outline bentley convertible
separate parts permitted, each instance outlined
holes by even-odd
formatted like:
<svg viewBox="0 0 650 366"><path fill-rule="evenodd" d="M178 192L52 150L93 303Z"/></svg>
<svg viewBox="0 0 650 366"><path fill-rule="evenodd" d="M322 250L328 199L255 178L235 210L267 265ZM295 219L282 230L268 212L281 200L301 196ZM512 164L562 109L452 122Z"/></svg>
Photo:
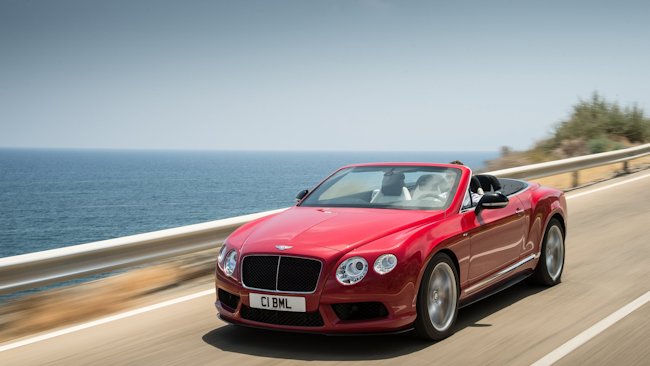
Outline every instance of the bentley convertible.
<svg viewBox="0 0 650 366"><path fill-rule="evenodd" d="M416 163L373 163L346 166L336 171L310 191L305 190L298 193L296 205L282 212L253 221L239 228L227 238L218 255L216 274L217 310L221 319L234 324L279 330L333 334L397 333L412 330L422 338L440 340L452 334L459 309L525 279L541 285L552 286L559 283L563 272L567 218L566 201L562 191L519 180L498 178L487 175L473 175L469 168L461 165Z"/></svg>

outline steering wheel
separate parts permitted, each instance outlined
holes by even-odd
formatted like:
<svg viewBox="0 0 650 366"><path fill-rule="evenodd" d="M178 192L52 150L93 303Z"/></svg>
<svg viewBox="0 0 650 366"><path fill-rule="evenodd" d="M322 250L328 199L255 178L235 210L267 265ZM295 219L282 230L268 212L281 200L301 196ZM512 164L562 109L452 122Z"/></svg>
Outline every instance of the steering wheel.
<svg viewBox="0 0 650 366"><path fill-rule="evenodd" d="M418 197L419 200L426 199L432 199L435 201L442 203L444 202L444 199L439 196L441 195L434 193L424 193Z"/></svg>

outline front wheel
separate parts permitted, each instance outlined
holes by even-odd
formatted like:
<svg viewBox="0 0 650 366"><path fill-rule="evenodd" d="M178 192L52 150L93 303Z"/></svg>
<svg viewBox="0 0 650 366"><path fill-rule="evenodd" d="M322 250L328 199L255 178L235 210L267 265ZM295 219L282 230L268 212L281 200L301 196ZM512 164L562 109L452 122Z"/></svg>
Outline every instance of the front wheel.
<svg viewBox="0 0 650 366"><path fill-rule="evenodd" d="M432 258L425 271L418 294L417 305L417 318L415 322L415 328L417 335L425 339L438 341L448 337L452 334L458 311L458 295L459 291L457 270L453 262L449 256L443 253L439 253Z"/></svg>
<svg viewBox="0 0 650 366"><path fill-rule="evenodd" d="M561 282L561 277L564 266L565 253L564 232L560 223L557 219L551 219L545 233L540 253L540 257L535 271L531 277L533 283L549 286L553 286Z"/></svg>

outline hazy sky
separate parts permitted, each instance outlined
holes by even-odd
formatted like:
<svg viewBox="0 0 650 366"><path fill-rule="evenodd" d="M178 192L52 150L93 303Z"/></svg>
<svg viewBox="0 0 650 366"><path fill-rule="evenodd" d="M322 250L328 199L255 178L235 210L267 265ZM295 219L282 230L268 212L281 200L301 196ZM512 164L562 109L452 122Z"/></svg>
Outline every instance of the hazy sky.
<svg viewBox="0 0 650 366"><path fill-rule="evenodd" d="M650 102L650 7L649 1L318 1L136 1L0 0L0 147L80 147L85 148L395 150L497 150L502 144L524 149L549 132L552 125L567 116L573 103L597 90L610 99L648 109Z"/></svg>

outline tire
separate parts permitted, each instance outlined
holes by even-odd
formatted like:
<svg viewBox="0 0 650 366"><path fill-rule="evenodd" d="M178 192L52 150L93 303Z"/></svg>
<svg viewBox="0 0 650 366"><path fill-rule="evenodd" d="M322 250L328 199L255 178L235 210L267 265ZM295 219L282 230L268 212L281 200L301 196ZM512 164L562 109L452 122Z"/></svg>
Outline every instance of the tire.
<svg viewBox="0 0 650 366"><path fill-rule="evenodd" d="M540 253L540 258L533 274L530 278L530 283L547 286L553 286L561 282L561 278L564 267L565 254L564 231L559 220L554 218L549 223L546 229Z"/></svg>
<svg viewBox="0 0 650 366"><path fill-rule="evenodd" d="M446 254L438 252L430 261L423 276L417 298L417 317L415 323L415 332L418 337L428 340L439 341L452 335L454 331L454 326L458 312L458 301L460 289L458 272L452 259Z"/></svg>

